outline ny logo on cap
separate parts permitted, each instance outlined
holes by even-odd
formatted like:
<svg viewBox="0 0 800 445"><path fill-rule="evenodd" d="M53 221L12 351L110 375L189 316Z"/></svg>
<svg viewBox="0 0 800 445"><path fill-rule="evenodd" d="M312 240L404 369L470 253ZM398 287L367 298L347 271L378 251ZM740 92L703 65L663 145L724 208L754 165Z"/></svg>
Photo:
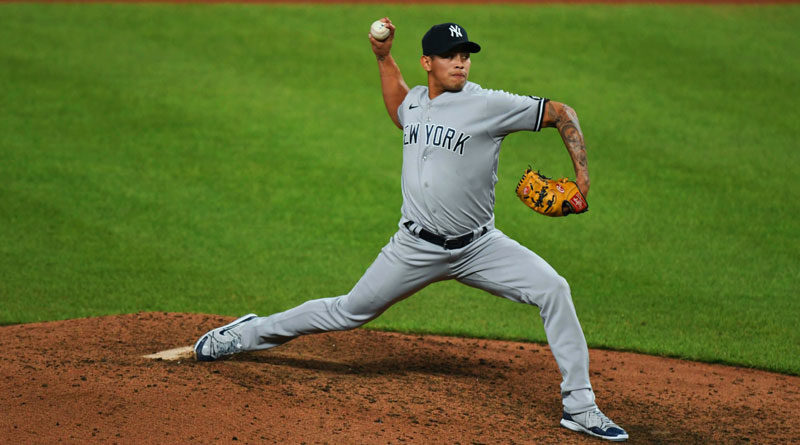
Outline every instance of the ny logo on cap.
<svg viewBox="0 0 800 445"><path fill-rule="evenodd" d="M453 37L457 37L461 38L462 36L461 28L460 28L456 25L450 25L449 30L452 38Z"/></svg>

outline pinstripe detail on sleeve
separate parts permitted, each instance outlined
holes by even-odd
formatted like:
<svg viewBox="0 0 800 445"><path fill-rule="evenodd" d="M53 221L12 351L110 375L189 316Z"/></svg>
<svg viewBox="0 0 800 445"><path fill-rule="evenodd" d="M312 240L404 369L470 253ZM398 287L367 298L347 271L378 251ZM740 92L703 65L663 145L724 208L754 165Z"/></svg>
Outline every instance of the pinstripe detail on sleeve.
<svg viewBox="0 0 800 445"><path fill-rule="evenodd" d="M539 101L538 105L536 122L533 131L537 132L541 130L544 117L545 107L547 102L549 102L549 99L532 96L528 96L534 99Z"/></svg>

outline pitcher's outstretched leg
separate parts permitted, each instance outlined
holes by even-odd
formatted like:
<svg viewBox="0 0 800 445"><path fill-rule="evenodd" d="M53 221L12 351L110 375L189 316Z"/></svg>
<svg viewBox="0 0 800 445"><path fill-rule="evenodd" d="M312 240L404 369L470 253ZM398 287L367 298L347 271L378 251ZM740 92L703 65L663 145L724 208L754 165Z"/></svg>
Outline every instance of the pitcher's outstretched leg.
<svg viewBox="0 0 800 445"><path fill-rule="evenodd" d="M446 251L438 251L425 242L414 238L402 229L396 233L348 294L336 297L311 300L291 309L265 317L257 317L252 314L241 318L230 324L211 331L199 340L196 346L204 360L243 351L261 350L278 346L302 335L353 329L362 325L377 317L393 304L411 295L433 281L441 280L446 274ZM234 334L236 339L223 344L216 341L233 339ZM210 353L212 344L219 352Z"/></svg>

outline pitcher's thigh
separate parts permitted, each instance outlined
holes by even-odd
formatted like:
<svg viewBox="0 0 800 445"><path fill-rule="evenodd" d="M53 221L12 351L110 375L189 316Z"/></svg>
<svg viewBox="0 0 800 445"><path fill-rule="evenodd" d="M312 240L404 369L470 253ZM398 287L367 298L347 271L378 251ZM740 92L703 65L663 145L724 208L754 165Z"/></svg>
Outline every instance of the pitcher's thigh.
<svg viewBox="0 0 800 445"><path fill-rule="evenodd" d="M487 239L464 266L464 271L458 275L458 281L508 299L542 307L544 300L556 296L569 296L569 286L565 279L558 274L552 266L534 252L508 237L498 230L489 233Z"/></svg>
<svg viewBox="0 0 800 445"><path fill-rule="evenodd" d="M446 273L446 265L443 255L433 255L415 248L415 244L402 233L397 233L382 251L349 293L340 297L338 303L340 308L346 313L371 319L380 314L393 304L406 298L433 282L441 280Z"/></svg>

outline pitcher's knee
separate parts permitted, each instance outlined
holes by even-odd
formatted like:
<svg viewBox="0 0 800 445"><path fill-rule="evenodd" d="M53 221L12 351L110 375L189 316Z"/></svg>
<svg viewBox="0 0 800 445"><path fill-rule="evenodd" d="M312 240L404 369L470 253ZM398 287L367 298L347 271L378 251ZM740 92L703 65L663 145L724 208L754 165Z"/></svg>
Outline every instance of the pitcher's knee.
<svg viewBox="0 0 800 445"><path fill-rule="evenodd" d="M338 325L340 330L348 330L357 328L365 324L375 318L379 314L367 313L354 313L346 309L341 298L337 298L329 308L329 312Z"/></svg>
<svg viewBox="0 0 800 445"><path fill-rule="evenodd" d="M545 281L540 281L536 284L536 288L528 292L530 301L525 301L530 304L534 304L542 308L569 302L571 302L571 296L569 284L561 275L554 274Z"/></svg>
<svg viewBox="0 0 800 445"><path fill-rule="evenodd" d="M548 291L544 298L544 304L541 309L543 315L548 314L562 313L566 309L573 311L573 304L569 285L563 277L558 276L552 280Z"/></svg>
<svg viewBox="0 0 800 445"><path fill-rule="evenodd" d="M568 283L564 278L559 275L554 278L552 282L552 288L551 293L554 295L564 296L569 297L571 292L570 287Z"/></svg>

